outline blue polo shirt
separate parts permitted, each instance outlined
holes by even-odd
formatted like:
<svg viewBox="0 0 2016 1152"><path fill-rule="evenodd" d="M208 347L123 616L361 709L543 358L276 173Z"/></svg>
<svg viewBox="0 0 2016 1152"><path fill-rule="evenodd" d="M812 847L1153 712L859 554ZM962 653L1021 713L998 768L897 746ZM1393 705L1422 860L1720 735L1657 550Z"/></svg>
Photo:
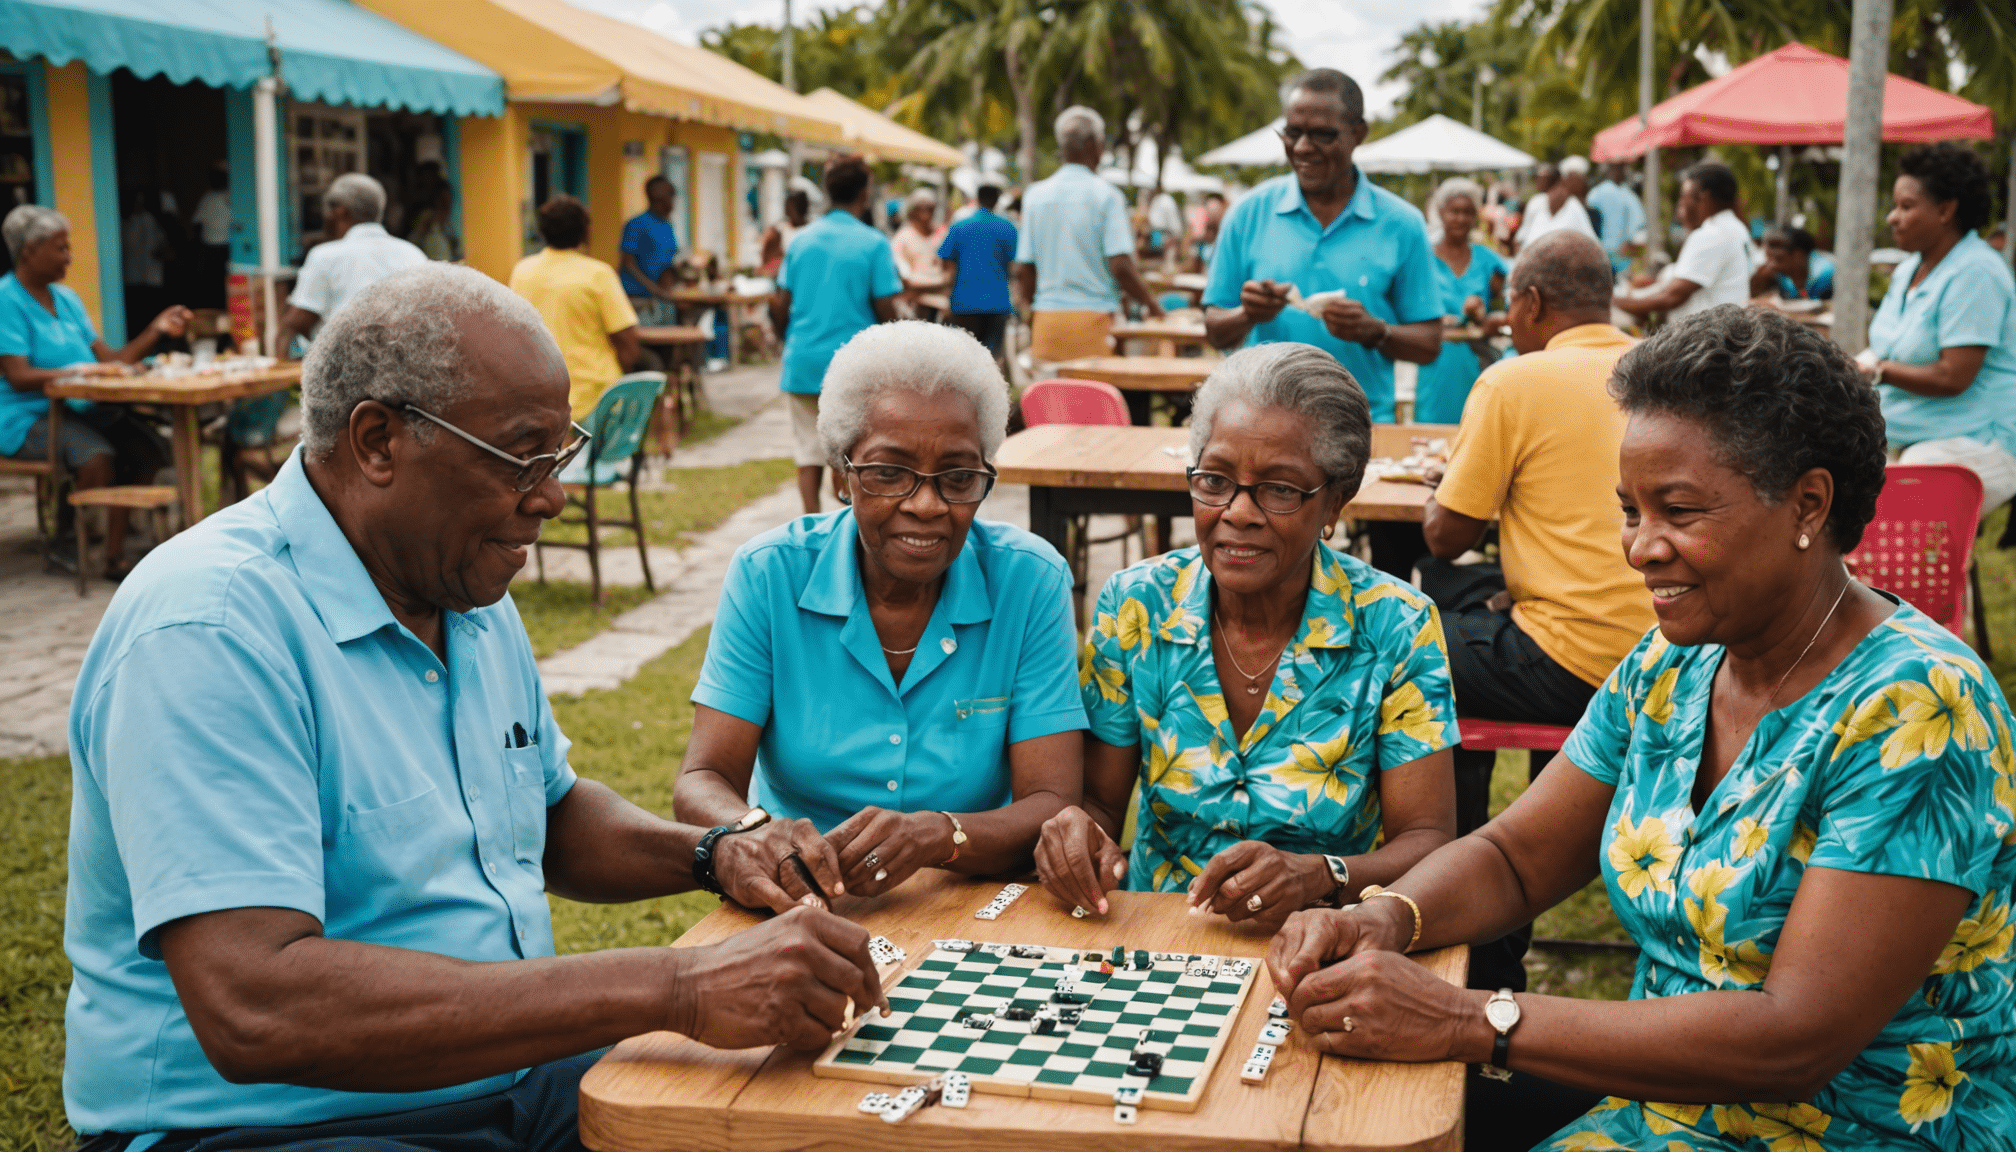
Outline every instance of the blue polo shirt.
<svg viewBox="0 0 2016 1152"><path fill-rule="evenodd" d="M418 1108L498 1092L515 1082L512 1074L416 1093L360 1093L278 1084L228 1084L201 1051L158 950L156 929L177 918L250 906L296 909L318 919L326 936L491 963L554 954L542 869L547 810L573 787L567 741L553 721L524 628L511 600L446 618L446 664L396 620L304 472L297 451L269 487L161 545L122 584L93 638L77 682L69 724L73 785L65 946L75 974L66 1009L65 1100L69 1119L79 1133L298 1124Z"/></svg>
<svg viewBox="0 0 2016 1152"><path fill-rule="evenodd" d="M1320 225L1306 204L1293 173L1262 182L1235 205L1222 223L1203 301L1208 307L1238 308L1242 284L1256 279L1296 284L1305 297L1340 288L1388 324L1409 324L1442 318L1435 264L1421 213L1405 200L1373 184L1357 167L1353 197L1327 228ZM1393 359L1360 344L1335 339L1319 319L1299 308L1288 307L1273 321L1253 327L1248 344L1288 341L1308 343L1331 353L1354 377L1366 393L1375 423L1394 420Z"/></svg>
<svg viewBox="0 0 2016 1152"><path fill-rule="evenodd" d="M788 247L777 285L791 292L790 316L784 346L781 387L786 392L817 395L833 354L853 336L877 322L871 302L901 293L902 285L888 237L842 208L833 210L795 235Z"/></svg>
<svg viewBox="0 0 2016 1152"><path fill-rule="evenodd" d="M1601 222L1599 239L1610 256L1614 271L1620 272L1629 267L1630 260L1620 254L1619 249L1647 226L1641 199L1628 189L1606 178L1589 191L1587 200L1590 207L1597 209Z"/></svg>
<svg viewBox="0 0 2016 1152"><path fill-rule="evenodd" d="M1079 695L1069 570L1051 545L1015 526L976 519L944 579L937 604L900 685L893 679L872 623L860 576L856 520L852 509L797 519L749 541L737 552L723 586L706 658L691 700L763 727L751 800L778 815L809 819L824 832L869 805L895 810L986 811L1010 803L1009 745L1088 725Z"/></svg>
<svg viewBox="0 0 2016 1152"><path fill-rule="evenodd" d="M1891 384L1877 386L1890 444L1902 448L1921 441L1965 436L2016 454L2016 284L2000 254L1972 232L1965 235L1914 289L1909 285L1923 258L1914 253L1894 270L1887 292L1869 326L1869 346L1880 358L1910 364L1931 364L1946 347L1986 346L1986 356L1974 381L1960 394L1948 397L1921 396Z"/></svg>
<svg viewBox="0 0 2016 1152"><path fill-rule="evenodd" d="M669 219L659 217L647 210L630 219L624 225L619 247L621 253L635 256L639 267L655 284L680 251L675 228ZM619 272L622 286L627 295L638 297L651 296L651 286L639 282L619 261Z"/></svg>
<svg viewBox="0 0 2016 1152"><path fill-rule="evenodd" d="M1005 314L1014 311L1009 289L1009 272L1018 242L1018 229L991 209L981 208L951 226L937 253L940 259L957 262L957 277L950 293L950 311L955 315Z"/></svg>
<svg viewBox="0 0 2016 1152"><path fill-rule="evenodd" d="M1082 164L1064 163L1055 174L1030 186L1022 200L1022 225L1014 258L1016 263L1033 264L1036 270L1035 311L1114 311L1120 304L1120 291L1107 262L1112 256L1133 254L1134 236L1124 194Z"/></svg>
<svg viewBox="0 0 2016 1152"><path fill-rule="evenodd" d="M1803 292L1792 280L1790 276L1781 274L1776 278L1780 298L1791 300L1805 299L1814 300L1832 300L1834 286L1835 264L1831 254L1816 251L1808 254L1808 268L1807 281Z"/></svg>
<svg viewBox="0 0 2016 1152"><path fill-rule="evenodd" d="M25 356L32 368L53 369L97 362L93 346L99 337L77 293L57 282L48 286L55 308L54 314L42 307L11 272L0 277L0 355ZM0 455L11 456L21 451L28 429L49 411L49 401L42 393L18 391L0 381ZM70 407L80 410L91 408L90 402L72 401Z"/></svg>

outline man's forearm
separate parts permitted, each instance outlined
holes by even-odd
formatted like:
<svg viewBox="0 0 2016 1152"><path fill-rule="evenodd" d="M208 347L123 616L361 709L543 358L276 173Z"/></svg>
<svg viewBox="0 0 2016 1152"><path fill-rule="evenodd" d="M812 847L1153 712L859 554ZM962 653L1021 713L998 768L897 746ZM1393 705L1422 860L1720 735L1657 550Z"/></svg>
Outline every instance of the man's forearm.
<svg viewBox="0 0 2016 1152"><path fill-rule="evenodd" d="M567 899L592 903L625 902L692 890L692 854L704 829L659 818L631 803L597 780L579 779L562 802L549 808L544 868L548 890Z"/></svg>
<svg viewBox="0 0 2016 1152"><path fill-rule="evenodd" d="M1213 347L1222 350L1231 348L1244 342L1255 325L1243 308L1232 309L1207 307L1205 311L1205 321L1206 337Z"/></svg>
<svg viewBox="0 0 2016 1152"><path fill-rule="evenodd" d="M1396 360L1403 360L1419 364L1429 364L1439 358L1442 346L1441 335L1442 323L1438 320L1408 324L1396 324L1389 326L1383 351Z"/></svg>
<svg viewBox="0 0 2016 1152"><path fill-rule="evenodd" d="M1132 258L1127 256L1117 256L1110 259L1111 270L1125 293L1140 303L1151 313L1160 313L1161 307L1146 284Z"/></svg>

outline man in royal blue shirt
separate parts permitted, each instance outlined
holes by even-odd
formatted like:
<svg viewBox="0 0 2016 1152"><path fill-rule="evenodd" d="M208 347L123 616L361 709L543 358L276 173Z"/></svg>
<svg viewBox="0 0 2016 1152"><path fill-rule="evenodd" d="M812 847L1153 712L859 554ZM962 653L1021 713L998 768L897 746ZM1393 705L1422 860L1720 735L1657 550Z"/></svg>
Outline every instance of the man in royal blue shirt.
<svg viewBox="0 0 2016 1152"><path fill-rule="evenodd" d="M620 242L620 277L624 291L642 320L647 323L659 318L665 323L676 323L668 285L663 283L665 274L681 250L671 217L675 201L675 188L663 175L654 175L645 182L648 208L625 223Z"/></svg>
<svg viewBox="0 0 2016 1152"><path fill-rule="evenodd" d="M999 361L1002 355L1006 327L1013 310L1009 287L1009 271L1018 241L1017 227L994 212L1002 189L993 185L982 185L977 192L978 210L951 227L938 251L952 285L950 305L952 323L972 333Z"/></svg>

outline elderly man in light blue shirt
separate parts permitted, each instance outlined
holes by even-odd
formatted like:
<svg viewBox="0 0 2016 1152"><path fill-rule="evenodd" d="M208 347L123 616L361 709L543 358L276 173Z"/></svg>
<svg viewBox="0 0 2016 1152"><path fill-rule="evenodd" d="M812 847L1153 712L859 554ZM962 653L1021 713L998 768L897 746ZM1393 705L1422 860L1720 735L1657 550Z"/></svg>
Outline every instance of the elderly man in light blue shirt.
<svg viewBox="0 0 2016 1152"><path fill-rule="evenodd" d="M1589 207L1596 210L1599 216L1599 239L1609 256L1614 272L1620 275L1629 268L1630 258L1622 254L1622 248L1647 228L1647 220L1640 198L1628 189L1628 166L1620 163L1609 163L1605 169L1605 179L1590 191L1587 198Z"/></svg>
<svg viewBox="0 0 2016 1152"><path fill-rule="evenodd" d="M1367 131L1360 88L1350 77L1331 69L1313 69L1286 85L1284 139L1293 173L1262 182L1232 209L1221 226L1204 297L1208 338L1218 348L1276 341L1307 342L1332 354L1364 388L1376 423L1394 420L1394 361L1430 364L1441 352L1442 313L1434 260L1421 213L1404 200L1370 183L1351 159Z"/></svg>
<svg viewBox="0 0 2016 1152"><path fill-rule="evenodd" d="M303 370L304 441L268 488L157 548L122 587L90 645L72 704L73 809L65 944L75 972L66 1011L65 1106L86 1146L109 1152L182 1152L372 1138L375 1146L512 1148L573 1146L577 1081L599 1048L639 1032L668 1028L729 1049L776 1042L823 1046L847 1002L881 999L862 931L744 871L735 844L793 835L789 823L705 831L656 818L573 770L507 585L563 497L555 472L583 443L569 428L566 366L535 311L503 286L470 269L429 263L372 284L326 324ZM713 948L621 950L556 958L547 895L614 903L684 890L698 883L787 914ZM804 859L835 884L838 865L809 837Z"/></svg>

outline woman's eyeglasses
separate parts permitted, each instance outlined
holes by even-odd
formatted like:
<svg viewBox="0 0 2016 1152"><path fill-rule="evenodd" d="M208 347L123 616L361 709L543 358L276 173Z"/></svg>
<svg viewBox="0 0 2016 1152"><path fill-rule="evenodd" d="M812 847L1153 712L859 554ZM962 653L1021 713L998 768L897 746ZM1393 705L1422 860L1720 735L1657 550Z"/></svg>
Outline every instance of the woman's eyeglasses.
<svg viewBox="0 0 2016 1152"><path fill-rule="evenodd" d="M926 479L930 481L940 498L948 504L968 504L980 502L988 495L996 480L996 474L991 466L980 469L954 469L936 473L924 473L899 465L874 463L857 464L843 457L844 467L854 475L865 495L901 499L910 497Z"/></svg>
<svg viewBox="0 0 2016 1152"><path fill-rule="evenodd" d="M1307 500L1329 485L1329 480L1306 491L1286 483L1270 482L1243 485L1222 474L1190 468L1186 472L1190 494L1196 503L1213 508L1230 506L1242 492L1250 494L1255 504L1265 513L1291 514L1299 511Z"/></svg>
<svg viewBox="0 0 2016 1152"><path fill-rule="evenodd" d="M410 403L378 401L400 412L410 412L436 424L481 449L511 464L516 470L514 485L516 492L527 492L573 461L592 439L592 435L577 422L569 422L578 436L575 440L555 452L528 457L515 456L480 439L428 411Z"/></svg>

